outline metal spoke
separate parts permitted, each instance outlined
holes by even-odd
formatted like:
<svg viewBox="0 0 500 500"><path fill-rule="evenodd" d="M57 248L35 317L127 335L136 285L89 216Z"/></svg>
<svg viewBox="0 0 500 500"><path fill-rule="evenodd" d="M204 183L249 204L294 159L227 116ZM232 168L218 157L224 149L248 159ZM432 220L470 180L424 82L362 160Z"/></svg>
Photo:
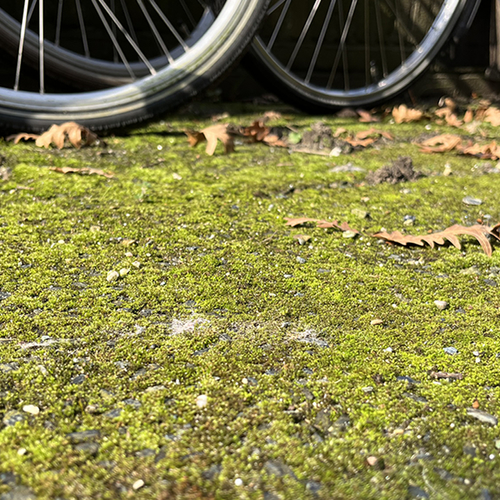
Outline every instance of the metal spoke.
<svg viewBox="0 0 500 500"><path fill-rule="evenodd" d="M367 88L370 83L371 76L370 65L370 17L370 0L365 0L365 5L364 28L364 35L365 45L364 49L365 55L365 85Z"/></svg>
<svg viewBox="0 0 500 500"><path fill-rule="evenodd" d="M110 8L113 13L117 12L116 11L115 6L115 0L110 0ZM118 55L115 48L113 48L113 60L115 63L118 62ZM116 39L117 33L117 29L115 24L113 24L112 27L113 34L115 37Z"/></svg>
<svg viewBox="0 0 500 500"><path fill-rule="evenodd" d="M403 18L403 14L398 14L397 6L394 5L391 0L384 0L386 4L392 12L396 19L396 23L405 31L407 36L407 40L413 44L416 49L420 42L415 36L412 32L408 25L409 20L405 21Z"/></svg>
<svg viewBox="0 0 500 500"><path fill-rule="evenodd" d="M39 0L39 82L40 88L39 90L42 95L45 91L44 59L44 7L43 0Z"/></svg>
<svg viewBox="0 0 500 500"><path fill-rule="evenodd" d="M31 20L33 14L35 10L37 4L37 0L34 0L34 1L30 8L27 19L27 25L29 25L29 23Z"/></svg>
<svg viewBox="0 0 500 500"><path fill-rule="evenodd" d="M56 26L55 41L55 45L59 46L60 44L61 27L62 21L62 16L63 4L64 0L59 0L58 4L57 17Z"/></svg>
<svg viewBox="0 0 500 500"><path fill-rule="evenodd" d="M162 20L172 33L184 50L186 52L190 51L188 46L168 19L163 12L158 6L154 0L149 0L149 2L156 11Z"/></svg>
<svg viewBox="0 0 500 500"><path fill-rule="evenodd" d="M97 0L91 0L100 18L103 25L107 32L123 63L127 71L132 78L135 79L135 76L124 54L109 25L104 15L96 1Z"/></svg>
<svg viewBox="0 0 500 500"><path fill-rule="evenodd" d="M376 16L377 28L379 39L380 50L381 54L382 64L383 77L386 78L388 74L387 65L387 61L385 49L385 44L382 26L380 11L380 5L379 0L375 0L375 8Z"/></svg>
<svg viewBox="0 0 500 500"><path fill-rule="evenodd" d="M316 44L314 52L305 78L305 82L309 83L316 64L317 59L323 43L331 18L337 0L330 0L330 2L326 16L324 20L318 40Z"/></svg>
<svg viewBox="0 0 500 500"><path fill-rule="evenodd" d="M274 12L280 7L284 4L285 0L280 0L273 5L273 6L268 8L266 15L268 16L272 14Z"/></svg>
<svg viewBox="0 0 500 500"><path fill-rule="evenodd" d="M151 65L148 60L117 18L104 1L105 0L98 0L103 8L125 37L126 39L146 66L152 75L156 74L156 70ZM92 0L92 1L100 17L108 32L108 34L112 40L114 46L118 52L122 61L130 71L132 76L134 76L123 52L116 38L113 34L99 7L96 2L96 0Z"/></svg>
<svg viewBox="0 0 500 500"><path fill-rule="evenodd" d="M187 16L189 21L191 24L193 28L195 28L197 23L196 22L190 10L184 0L180 0L180 2Z"/></svg>
<svg viewBox="0 0 500 500"><path fill-rule="evenodd" d="M291 0L286 0L286 2L281 12L278 20L272 34L268 44L266 48L266 50L270 52L275 42L285 18L291 3Z"/></svg>
<svg viewBox="0 0 500 500"><path fill-rule="evenodd" d="M289 71L297 55L314 18L321 2L321 0L316 0L311 10L304 26L298 40L290 57L286 67L287 71Z"/></svg>
<svg viewBox="0 0 500 500"><path fill-rule="evenodd" d="M19 90L19 84L21 68L23 52L24 50L24 45L26 32L27 20L28 12L29 0L25 0L23 11L23 15L22 20L20 36L18 52L14 90Z"/></svg>
<svg viewBox="0 0 500 500"><path fill-rule="evenodd" d="M125 19L127 23L128 30L130 34L136 43L138 43L138 40L131 20L129 12L124 0L120 0L121 5L124 13Z"/></svg>
<svg viewBox="0 0 500 500"><path fill-rule="evenodd" d="M398 37L400 50L401 60L401 64L403 64L406 59L406 55L404 45L404 43L400 27L401 26L399 20L399 2L396 2L395 6L396 10L396 25L398 33Z"/></svg>
<svg viewBox="0 0 500 500"><path fill-rule="evenodd" d="M141 9L155 37L158 44L166 56L171 65L174 61L158 31L147 10L144 5L142 0L136 0Z"/></svg>
<svg viewBox="0 0 500 500"><path fill-rule="evenodd" d="M84 21L81 7L80 0L75 0L75 4L79 23L83 46L85 57L90 58L90 54Z"/></svg>
<svg viewBox="0 0 500 500"><path fill-rule="evenodd" d="M337 69L340 61L340 57L342 56L345 62L345 66L347 65L347 58L345 52L345 43L351 26L352 20L354 15L358 0L353 0L350 7L344 28L342 32L340 41L333 67L327 84L326 88L330 89L336 74ZM347 86L349 85L348 76L346 72L346 66L344 69L344 78Z"/></svg>

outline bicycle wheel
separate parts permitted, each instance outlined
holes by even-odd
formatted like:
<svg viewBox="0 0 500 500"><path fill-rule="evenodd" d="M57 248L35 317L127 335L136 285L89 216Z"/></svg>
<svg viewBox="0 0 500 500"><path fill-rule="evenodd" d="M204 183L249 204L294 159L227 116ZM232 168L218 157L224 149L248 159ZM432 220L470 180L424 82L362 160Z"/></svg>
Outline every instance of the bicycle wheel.
<svg viewBox="0 0 500 500"><path fill-rule="evenodd" d="M377 104L392 97L406 88L424 72L450 36L468 0L273 0L252 47L252 65L258 68L257 77L261 76L263 84L270 84L278 93L300 107L309 110L330 110L345 106L360 106Z"/></svg>
<svg viewBox="0 0 500 500"><path fill-rule="evenodd" d="M49 124L72 120L97 129L116 127L149 118L179 104L211 83L231 66L251 40L265 11L267 0L228 0L220 6L208 6L197 0L178 0L178 4L165 0L78 0L66 3L62 0L44 6L44 0L25 0L12 6L0 8L0 44L8 52L16 54L0 81L0 125L4 128L42 129ZM56 92L51 90L49 76L78 85L82 88L99 87L103 90L64 94L59 86Z"/></svg>

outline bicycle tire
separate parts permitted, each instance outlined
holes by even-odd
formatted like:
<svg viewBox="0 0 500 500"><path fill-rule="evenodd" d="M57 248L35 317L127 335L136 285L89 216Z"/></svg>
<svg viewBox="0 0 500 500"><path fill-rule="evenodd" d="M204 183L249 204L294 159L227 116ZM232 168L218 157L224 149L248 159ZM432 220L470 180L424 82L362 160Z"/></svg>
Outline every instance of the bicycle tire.
<svg viewBox="0 0 500 500"><path fill-rule="evenodd" d="M451 36L469 0L443 0L439 2L422 0L410 0L395 3L391 0L330 0L329 5L321 5L321 0L316 0L312 9L300 19L299 10L305 6L295 0L277 0L270 5L259 34L254 41L247 64L258 79L280 97L301 109L314 112L333 111L343 107L359 107L379 104L399 94L421 76ZM411 16L416 6L423 11L425 6L427 14L418 20L411 18L413 30L409 30L407 12ZM294 28L293 23L299 23L298 34L285 49L285 39ZM363 29L356 33L352 33L351 26L361 25ZM334 57L330 57L326 49L334 50ZM287 34L280 28L287 22ZM318 64L319 60L324 67L320 70ZM420 35L416 28L420 22Z"/></svg>
<svg viewBox="0 0 500 500"><path fill-rule="evenodd" d="M146 76L151 72L142 61L129 62L129 66L135 77L131 77L129 70L123 63L104 59L99 46L97 55L83 54L64 47L64 32L62 37L59 29L58 41L45 40L44 52L46 73L58 79L62 78L76 89L87 90L106 88L132 83L136 79ZM11 15L3 9L0 9L0 42L3 48L13 55L17 55L19 44L19 34L21 30L21 23ZM211 9L207 6L203 10L194 28L183 41L188 48L194 46L210 27L215 18ZM23 61L35 68L39 65L39 34L27 28L25 35L23 53ZM148 60L153 68L159 69L169 64L167 56L161 55ZM177 46L169 51L171 58L175 60L184 52L183 47ZM89 44L87 40L87 51Z"/></svg>
<svg viewBox="0 0 500 500"><path fill-rule="evenodd" d="M102 90L66 94L56 93L42 93L38 91L15 90L12 86L0 86L0 127L5 130L42 130L54 123L74 121L97 130L116 128L149 119L177 106L219 78L234 64L251 41L266 10L267 0L227 0L211 26L189 51L181 55L174 62L152 74L142 77L131 83ZM64 79L62 72L59 76Z"/></svg>

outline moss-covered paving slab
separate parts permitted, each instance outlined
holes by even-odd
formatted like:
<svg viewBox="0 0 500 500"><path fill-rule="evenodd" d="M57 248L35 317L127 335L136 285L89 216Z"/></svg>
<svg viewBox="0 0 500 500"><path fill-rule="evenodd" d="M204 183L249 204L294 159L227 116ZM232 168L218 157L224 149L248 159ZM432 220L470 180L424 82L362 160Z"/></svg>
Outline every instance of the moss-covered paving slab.
<svg viewBox="0 0 500 500"><path fill-rule="evenodd" d="M211 124L210 119L175 116L164 122L107 139L107 146L83 149L43 150L32 144L0 143L3 167L12 172L0 187L0 498L114 499L119 498L309 499L497 498L500 494L500 429L497 425L500 371L499 318L500 248L487 258L475 238L461 237L462 251L447 245L437 248L392 246L369 236L383 228L421 235L453 225L500 222L499 177L475 157L422 154L412 139L449 130L434 124L376 124L396 137L392 142L333 157L295 153L258 144L237 144L234 154L207 156L202 146L189 148L182 129L200 129ZM365 175L404 155L426 176L409 183L372 186L364 182ZM285 216L344 220L363 234L357 237L311 226L292 228L285 226ZM114 172L114 177L65 175L49 167L95 168ZM324 124L355 132L370 127L352 119L323 117ZM281 122L305 131L317 119L284 114ZM229 119L235 124L250 124L262 111L254 108ZM476 133L494 137L495 130L484 125ZM481 200L480 206L463 204L465 196ZM334 169L350 162L359 169Z"/></svg>

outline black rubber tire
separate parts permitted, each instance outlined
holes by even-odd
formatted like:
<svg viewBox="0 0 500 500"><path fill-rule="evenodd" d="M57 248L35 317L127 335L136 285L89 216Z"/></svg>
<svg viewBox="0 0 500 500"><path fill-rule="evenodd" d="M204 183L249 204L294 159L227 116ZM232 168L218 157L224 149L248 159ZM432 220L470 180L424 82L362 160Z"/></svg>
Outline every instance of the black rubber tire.
<svg viewBox="0 0 500 500"><path fill-rule="evenodd" d="M476 10L471 8L476 4L478 0L457 0L456 7L449 20L440 33L439 39L427 50L426 57L419 61L408 73L399 75L395 81L389 85L377 87L373 85L366 93L351 91L351 94L327 90L321 87L311 88L311 85L305 85L301 79L287 70L273 55L268 53L257 37L251 48L243 63L263 85L283 100L306 112L319 113L335 111L343 107L354 107L373 106L384 102L404 91L427 70L430 64L446 43L452 39L454 31L459 22L463 21L466 11L469 16ZM294 11L289 11L292 16Z"/></svg>
<svg viewBox="0 0 500 500"><path fill-rule="evenodd" d="M215 22L189 53L179 58L174 66L170 65L160 71L155 75L143 78L133 83L111 89L73 94L41 94L33 92L16 91L0 86L0 129L7 130L37 131L46 129L50 124L74 121L97 130L116 128L136 123L159 115L175 107L202 90L219 78L238 60L244 50L250 43L265 13L268 0L227 0Z"/></svg>

